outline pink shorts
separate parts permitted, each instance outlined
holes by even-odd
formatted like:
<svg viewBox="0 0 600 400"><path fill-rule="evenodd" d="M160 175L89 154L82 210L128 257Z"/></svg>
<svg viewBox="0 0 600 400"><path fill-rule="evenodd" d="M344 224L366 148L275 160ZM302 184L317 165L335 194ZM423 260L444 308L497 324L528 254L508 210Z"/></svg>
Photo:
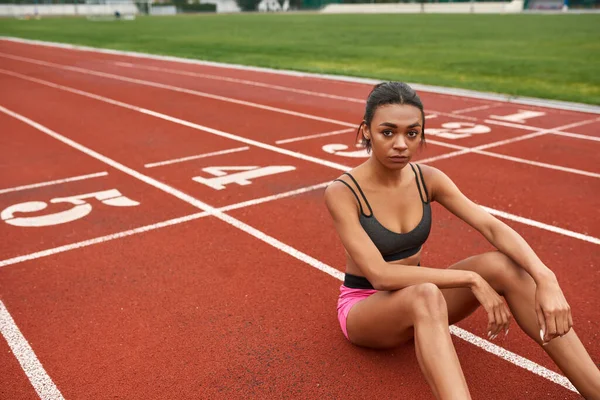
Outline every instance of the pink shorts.
<svg viewBox="0 0 600 400"><path fill-rule="evenodd" d="M341 284L340 289L340 294L337 307L338 317L339 322L344 335L348 338L347 328L346 323L348 314L350 310L355 304L377 292L377 290L369 289L359 289L349 288Z"/></svg>

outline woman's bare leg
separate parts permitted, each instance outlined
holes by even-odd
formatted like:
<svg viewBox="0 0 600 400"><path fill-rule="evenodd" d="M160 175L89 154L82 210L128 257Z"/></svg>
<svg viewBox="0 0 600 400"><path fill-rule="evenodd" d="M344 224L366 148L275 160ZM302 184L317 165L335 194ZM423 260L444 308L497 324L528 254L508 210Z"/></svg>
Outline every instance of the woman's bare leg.
<svg viewBox="0 0 600 400"><path fill-rule="evenodd" d="M441 291L434 285L425 283L390 292L379 292L358 303L350 310L347 321L347 328L350 341L356 345L374 348L387 348L394 347L414 337L417 356L420 367L436 398L441 399L471 399L464 376L449 333L447 306Z"/></svg>
<svg viewBox="0 0 600 400"><path fill-rule="evenodd" d="M535 296L536 284L528 273L503 254L498 252L490 252L461 261L449 268L475 271L480 275L500 294L504 296L515 319L524 332L539 344L541 344L540 331L535 310ZM565 375L586 399L600 399L600 372L587 352L573 329L561 338L556 338L542 348L546 351ZM474 311L479 305L470 289L442 289L449 311L449 323L452 324L459 321Z"/></svg>

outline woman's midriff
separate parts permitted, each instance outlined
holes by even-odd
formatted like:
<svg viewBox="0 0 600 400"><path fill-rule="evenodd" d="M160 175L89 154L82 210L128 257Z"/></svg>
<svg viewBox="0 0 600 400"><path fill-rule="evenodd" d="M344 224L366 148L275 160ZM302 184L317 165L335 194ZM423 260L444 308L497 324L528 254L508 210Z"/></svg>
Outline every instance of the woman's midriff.
<svg viewBox="0 0 600 400"><path fill-rule="evenodd" d="M388 262L391 264L407 265L411 265L415 266L420 264L422 249L419 252L411 256L404 259ZM347 255L346 273L359 276L364 276L364 274L349 255Z"/></svg>

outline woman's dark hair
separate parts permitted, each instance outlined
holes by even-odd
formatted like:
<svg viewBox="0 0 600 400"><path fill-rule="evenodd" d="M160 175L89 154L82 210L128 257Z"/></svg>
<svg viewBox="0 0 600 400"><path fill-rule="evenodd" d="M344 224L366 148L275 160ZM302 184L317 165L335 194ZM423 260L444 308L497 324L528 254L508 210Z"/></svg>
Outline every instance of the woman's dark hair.
<svg viewBox="0 0 600 400"><path fill-rule="evenodd" d="M374 86L367 100L364 117L362 123L358 126L357 137L361 136L360 144L366 148L369 153L371 149L371 140L364 137L361 133L362 124L365 124L370 127L374 114L378 107L390 104L404 104L411 105L417 108L421 111L422 121L422 129L421 144L425 144L425 118L423 105L418 95L408 84L401 82L384 82Z"/></svg>

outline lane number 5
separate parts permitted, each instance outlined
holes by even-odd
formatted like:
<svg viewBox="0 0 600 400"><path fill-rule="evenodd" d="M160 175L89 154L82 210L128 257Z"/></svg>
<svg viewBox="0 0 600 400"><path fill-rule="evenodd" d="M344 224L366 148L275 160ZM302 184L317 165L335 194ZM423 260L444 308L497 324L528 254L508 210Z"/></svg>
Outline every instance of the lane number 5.
<svg viewBox="0 0 600 400"><path fill-rule="evenodd" d="M124 196L116 189L109 190L60 198L55 198L50 200L51 204L66 203L73 204L73 207L67 210L48 214L29 217L15 216L16 213L30 213L42 211L48 207L48 204L42 201L33 201L16 204L4 209L0 214L0 218L10 225L22 227L39 227L56 225L70 222L84 217L92 211L92 205L85 201L87 199L95 199L109 206L124 207L136 206L141 203L132 200Z"/></svg>

